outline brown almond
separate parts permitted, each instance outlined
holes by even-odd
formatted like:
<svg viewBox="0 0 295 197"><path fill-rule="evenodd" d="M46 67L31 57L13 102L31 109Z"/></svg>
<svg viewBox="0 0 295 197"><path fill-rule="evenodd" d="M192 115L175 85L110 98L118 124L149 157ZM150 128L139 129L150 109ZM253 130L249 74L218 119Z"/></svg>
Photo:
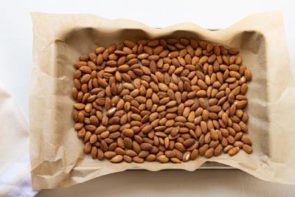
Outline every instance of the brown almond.
<svg viewBox="0 0 295 197"><path fill-rule="evenodd" d="M251 81L252 77L252 72L248 69L246 69L244 73L244 75L247 81Z"/></svg>
<svg viewBox="0 0 295 197"><path fill-rule="evenodd" d="M155 161L156 159L156 155L152 154L150 154L145 158L147 162L148 161Z"/></svg>
<svg viewBox="0 0 295 197"><path fill-rule="evenodd" d="M221 144L219 144L219 146L218 144L214 150L214 156L219 156L222 152L222 148L223 148Z"/></svg>
<svg viewBox="0 0 295 197"><path fill-rule="evenodd" d="M232 148L228 151L228 154L231 156L233 156L239 152L240 148L238 147L234 147Z"/></svg>
<svg viewBox="0 0 295 197"><path fill-rule="evenodd" d="M112 158L117 154L113 151L107 151L105 152L104 153L104 157L108 159Z"/></svg>
<svg viewBox="0 0 295 197"><path fill-rule="evenodd" d="M152 126L150 125L145 125L142 129L143 134L144 133L147 133L151 131L152 130Z"/></svg>
<svg viewBox="0 0 295 197"><path fill-rule="evenodd" d="M190 160L194 160L198 157L199 153L199 150L198 149L194 149L191 153L190 158L192 159Z"/></svg>
<svg viewBox="0 0 295 197"><path fill-rule="evenodd" d="M133 161L137 163L143 163L144 161L144 159L137 156L135 156L134 158L133 156Z"/></svg>
<svg viewBox="0 0 295 197"><path fill-rule="evenodd" d="M134 135L134 131L131 129L124 129L122 133L124 134L122 135L129 137L133 137Z"/></svg>
<svg viewBox="0 0 295 197"><path fill-rule="evenodd" d="M123 158L123 156L121 155L118 155L114 156L111 160L111 162L116 163L118 163L122 162Z"/></svg>
<svg viewBox="0 0 295 197"><path fill-rule="evenodd" d="M93 159L96 159L97 157L97 147L93 146L92 145L91 152L92 153L90 153Z"/></svg>
<svg viewBox="0 0 295 197"><path fill-rule="evenodd" d="M251 146L247 144L243 144L242 149L243 147L243 149L246 153L251 154L252 152L253 151Z"/></svg>
<svg viewBox="0 0 295 197"><path fill-rule="evenodd" d="M208 144L205 144L199 148L199 153L202 157L208 149L209 148Z"/></svg>
<svg viewBox="0 0 295 197"><path fill-rule="evenodd" d="M193 145L195 142L195 140L191 138L186 140L183 142L183 144L185 147L189 147Z"/></svg>
<svg viewBox="0 0 295 197"><path fill-rule="evenodd" d="M208 148L204 154L205 157L207 158L211 158L212 157L214 153L214 149L213 148L209 148L209 150Z"/></svg>
<svg viewBox="0 0 295 197"><path fill-rule="evenodd" d="M151 150L153 146L151 144L147 143L142 143L140 146L142 150L149 151Z"/></svg>
<svg viewBox="0 0 295 197"><path fill-rule="evenodd" d="M157 157L157 160L162 163L167 163L169 160L166 155L161 155Z"/></svg>
<svg viewBox="0 0 295 197"><path fill-rule="evenodd" d="M243 135L241 139L241 141L245 144L251 145L252 144L250 138L248 136L244 135Z"/></svg>

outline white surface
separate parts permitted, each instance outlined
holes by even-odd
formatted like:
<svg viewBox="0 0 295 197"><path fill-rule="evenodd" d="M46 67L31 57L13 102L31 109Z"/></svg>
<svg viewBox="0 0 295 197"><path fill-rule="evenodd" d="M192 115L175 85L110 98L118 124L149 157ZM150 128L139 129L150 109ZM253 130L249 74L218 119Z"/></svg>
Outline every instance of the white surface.
<svg viewBox="0 0 295 197"><path fill-rule="evenodd" d="M109 18L127 18L137 20L154 27L161 27L182 22L191 22L196 23L204 27L216 29L226 27L247 15L263 11L282 9L284 13L288 43L292 61L293 77L295 69L295 28L294 23L295 19L294 2L285 0L278 2L271 0L251 1L241 0L205 1L182 0L180 1L161 1L157 0L141 1L134 1L128 0L122 1L106 0L102 1L86 0L77 0L67 1L53 0L43 1L31 0L21 1L11 0L7 1L1 0L0 5L0 54L1 62L0 83L4 83L17 102L27 119L28 119L28 97L31 62L32 40L32 28L30 16L30 12L37 11L56 13L91 13ZM170 187L176 197L184 194L191 196L194 194L201 193L209 196L222 195L236 196L243 193L246 196L290 196L295 195L295 193L290 186L283 186L275 184L264 183L242 173L235 171L218 171L217 179L212 171L203 171L190 174L184 173L174 174L170 172L166 174L163 172L151 175L147 173L147 179L144 178L137 182L135 173L125 173L109 176L84 184L67 189L61 190L43 192L42 194L49 196L57 196L62 194L70 194L73 196L83 193L75 192L78 190L86 191L93 195L102 192L102 196L106 196L106 194L132 196L150 195L167 196L171 194ZM138 186L138 188L125 183L129 179L133 180ZM152 188L157 188L152 190L146 185L151 185ZM226 180L221 181L221 177L226 177ZM106 191L106 189L114 188L110 191ZM199 178L205 179L202 183ZM125 189L121 184L127 185ZM163 176L165 180L161 181ZM119 184L118 180L123 182Z"/></svg>
<svg viewBox="0 0 295 197"><path fill-rule="evenodd" d="M27 196L31 196L36 193L33 192L31 187L29 154L28 153L28 145L29 141L28 137L29 133L28 125L21 113L20 114L19 109L15 104L14 99L9 95L3 86L0 86L0 121L1 119L0 129L1 133L0 142L0 196L14 197L20 194Z"/></svg>

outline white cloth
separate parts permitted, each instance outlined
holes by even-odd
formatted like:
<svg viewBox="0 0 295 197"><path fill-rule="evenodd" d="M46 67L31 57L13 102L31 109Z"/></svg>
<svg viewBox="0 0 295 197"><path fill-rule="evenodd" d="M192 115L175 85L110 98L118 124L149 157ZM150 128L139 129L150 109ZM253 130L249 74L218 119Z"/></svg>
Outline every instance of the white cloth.
<svg viewBox="0 0 295 197"><path fill-rule="evenodd" d="M17 197L15 196L26 197L34 196L37 192L32 191L31 187L30 170L29 147L29 133L28 124L24 117L20 112L12 97L0 86L0 134L1 132L0 141L0 196Z"/></svg>

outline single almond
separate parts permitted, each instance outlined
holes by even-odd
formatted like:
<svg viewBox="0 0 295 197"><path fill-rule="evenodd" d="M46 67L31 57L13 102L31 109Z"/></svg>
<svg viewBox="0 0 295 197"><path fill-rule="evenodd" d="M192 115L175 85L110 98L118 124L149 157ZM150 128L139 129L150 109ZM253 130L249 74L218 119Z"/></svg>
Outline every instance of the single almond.
<svg viewBox="0 0 295 197"><path fill-rule="evenodd" d="M119 163L123 160L123 156L121 155L118 155L114 156L111 160L111 162L115 163Z"/></svg>

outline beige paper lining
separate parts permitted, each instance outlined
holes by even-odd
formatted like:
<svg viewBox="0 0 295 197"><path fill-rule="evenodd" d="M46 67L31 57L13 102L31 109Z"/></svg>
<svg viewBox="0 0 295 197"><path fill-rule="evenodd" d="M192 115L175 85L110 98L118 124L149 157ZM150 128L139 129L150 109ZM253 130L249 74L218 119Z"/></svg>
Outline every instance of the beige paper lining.
<svg viewBox="0 0 295 197"><path fill-rule="evenodd" d="M138 22L127 20L108 20L93 15L81 14L50 14L36 13L32 14L34 38L33 53L33 66L30 96L30 123L31 127L30 140L30 146L33 189L64 187L83 182L104 175L129 169L146 169L152 171L167 169L183 169L192 171L198 168L207 161L213 161L231 166L242 170L254 176L267 181L295 184L295 132L293 127L295 118L295 83L292 79L281 14L276 12L269 12L248 17L226 29L215 31L209 31L189 22L159 29L152 28ZM194 161L178 164L162 164L155 162L147 162L142 164L130 163L113 164L108 161L102 161L94 160L82 152L83 144L76 135L71 117L72 107L74 102L71 96L73 65L79 54L93 51L98 45L103 46L126 39L158 38L159 37L190 37L202 39L228 46L240 48L244 63L253 71L253 79L249 86L248 96L249 100L248 110L250 117L248 126L254 149L254 153L250 155L241 152L232 158L225 154L218 157L207 159L201 157Z"/></svg>

